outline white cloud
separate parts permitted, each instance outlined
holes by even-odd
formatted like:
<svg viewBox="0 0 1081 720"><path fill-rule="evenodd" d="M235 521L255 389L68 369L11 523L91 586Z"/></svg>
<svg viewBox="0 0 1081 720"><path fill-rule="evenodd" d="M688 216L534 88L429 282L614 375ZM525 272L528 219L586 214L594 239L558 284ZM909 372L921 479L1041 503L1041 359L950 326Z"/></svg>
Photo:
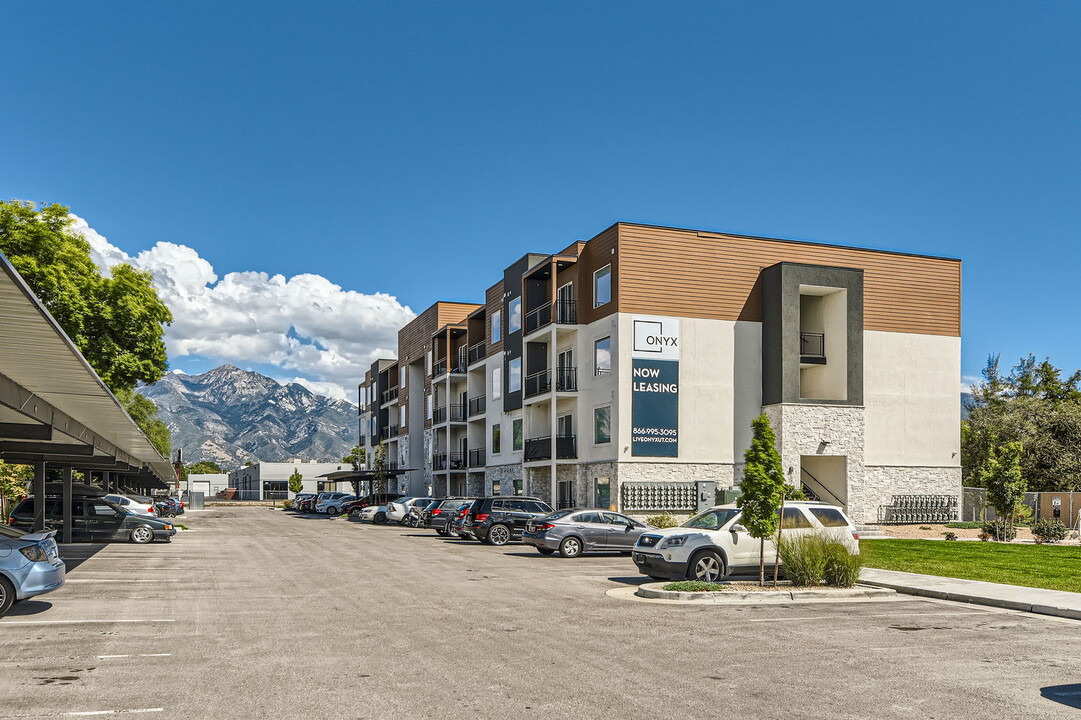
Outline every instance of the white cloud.
<svg viewBox="0 0 1081 720"><path fill-rule="evenodd" d="M398 329L416 315L389 294L348 291L317 274L300 274L291 278L254 271L229 273L220 278L206 260L190 247L162 241L133 257L118 248L75 215L72 230L83 235L90 244L93 261L104 269L125 262L152 274L160 296L173 312L174 322L166 331L166 341L171 361L194 354L237 364L269 364L296 376L293 380L316 392L343 399L350 398L368 366L377 358L395 356Z"/></svg>
<svg viewBox="0 0 1081 720"><path fill-rule="evenodd" d="M972 393L972 386L981 382L982 382L983 378L978 376L962 376L961 381L961 393Z"/></svg>

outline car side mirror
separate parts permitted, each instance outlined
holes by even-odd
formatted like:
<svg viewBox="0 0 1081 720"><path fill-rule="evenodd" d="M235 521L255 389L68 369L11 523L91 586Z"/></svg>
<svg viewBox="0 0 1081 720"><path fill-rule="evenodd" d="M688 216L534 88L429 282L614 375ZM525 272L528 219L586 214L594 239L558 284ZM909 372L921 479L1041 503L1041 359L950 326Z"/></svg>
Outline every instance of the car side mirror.
<svg viewBox="0 0 1081 720"><path fill-rule="evenodd" d="M748 532L746 527L740 524L735 524L730 528L731 532L736 533L744 533Z"/></svg>

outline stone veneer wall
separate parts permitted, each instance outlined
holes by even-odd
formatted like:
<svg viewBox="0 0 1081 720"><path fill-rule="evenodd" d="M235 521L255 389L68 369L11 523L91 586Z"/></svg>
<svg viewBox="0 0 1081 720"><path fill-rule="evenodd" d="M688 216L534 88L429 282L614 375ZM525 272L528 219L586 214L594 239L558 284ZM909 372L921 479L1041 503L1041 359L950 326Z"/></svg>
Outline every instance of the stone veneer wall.
<svg viewBox="0 0 1081 720"><path fill-rule="evenodd" d="M850 489L850 496L858 497L858 506L865 509L863 518L852 518L859 523L876 523L878 506L890 504L893 495L914 494L950 495L960 498L962 491L962 473L959 467L895 466L865 466L865 482L860 487Z"/></svg>
<svg viewBox="0 0 1081 720"><path fill-rule="evenodd" d="M517 479L522 479L523 475L523 467L519 464L509 464L507 465L494 466L490 465L486 467L484 479L484 493L488 495L495 494L492 489L495 482L500 482L500 495L514 495L513 483Z"/></svg>
<svg viewBox="0 0 1081 720"><path fill-rule="evenodd" d="M479 472L468 472L466 482L466 495L470 497L477 497L489 494L490 487L486 481L486 474Z"/></svg>

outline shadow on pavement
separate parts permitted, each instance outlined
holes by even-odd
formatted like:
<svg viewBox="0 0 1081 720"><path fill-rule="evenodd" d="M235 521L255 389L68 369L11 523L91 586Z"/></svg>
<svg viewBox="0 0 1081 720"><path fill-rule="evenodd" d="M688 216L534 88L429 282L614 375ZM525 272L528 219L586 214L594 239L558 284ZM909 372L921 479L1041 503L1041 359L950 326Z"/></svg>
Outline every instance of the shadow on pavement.
<svg viewBox="0 0 1081 720"><path fill-rule="evenodd" d="M48 610L52 607L52 603L39 600L25 600L15 604L4 617L25 616L30 616L42 613Z"/></svg>
<svg viewBox="0 0 1081 720"><path fill-rule="evenodd" d="M1041 688L1041 696L1045 698L1064 705L1068 707L1081 709L1081 684L1066 684L1068 685L1050 686Z"/></svg>
<svg viewBox="0 0 1081 720"><path fill-rule="evenodd" d="M108 543L73 543L69 544L59 545L59 554L66 566L66 572L70 573L86 561L108 546Z"/></svg>
<svg viewBox="0 0 1081 720"><path fill-rule="evenodd" d="M610 581L626 585L635 586L648 582L653 582L653 580L647 576L637 575L639 576L612 577L606 578Z"/></svg>

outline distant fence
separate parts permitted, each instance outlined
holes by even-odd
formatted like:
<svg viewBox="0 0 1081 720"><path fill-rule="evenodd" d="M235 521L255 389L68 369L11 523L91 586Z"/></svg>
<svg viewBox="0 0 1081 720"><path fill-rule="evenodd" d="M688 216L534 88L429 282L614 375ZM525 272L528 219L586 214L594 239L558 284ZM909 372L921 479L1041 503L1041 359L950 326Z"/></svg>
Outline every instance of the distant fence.
<svg viewBox="0 0 1081 720"><path fill-rule="evenodd" d="M1075 529L1079 529L1081 509L1081 492L1031 492L1024 495L1023 503L1031 512L1033 520L1049 518L1054 518ZM965 487L962 492L962 521L973 522L985 522L997 519L997 513L987 500L986 489Z"/></svg>

